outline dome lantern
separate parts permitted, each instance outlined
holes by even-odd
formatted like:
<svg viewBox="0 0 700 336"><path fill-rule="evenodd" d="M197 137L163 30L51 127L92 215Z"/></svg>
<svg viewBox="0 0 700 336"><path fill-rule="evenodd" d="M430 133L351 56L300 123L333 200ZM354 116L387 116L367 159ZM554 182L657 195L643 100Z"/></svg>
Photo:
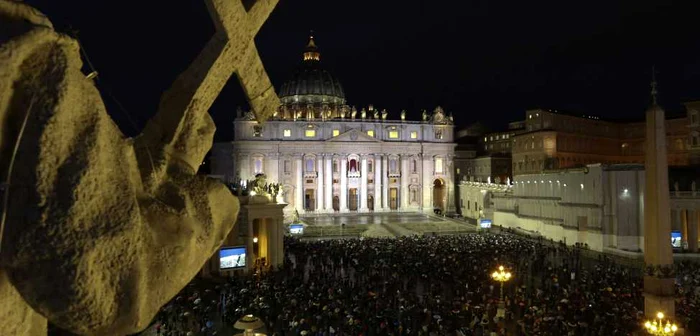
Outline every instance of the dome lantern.
<svg viewBox="0 0 700 336"><path fill-rule="evenodd" d="M313 30L310 33L309 41L307 45L306 50L303 54L303 60L306 62L316 62L320 61L320 54L317 50L318 48L316 45L313 34Z"/></svg>

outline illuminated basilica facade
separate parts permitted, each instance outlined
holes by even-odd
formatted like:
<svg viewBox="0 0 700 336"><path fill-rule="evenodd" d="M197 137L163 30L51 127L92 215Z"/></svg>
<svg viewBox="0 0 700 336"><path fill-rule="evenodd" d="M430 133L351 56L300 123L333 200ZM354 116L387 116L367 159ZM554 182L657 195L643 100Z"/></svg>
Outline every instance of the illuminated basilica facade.
<svg viewBox="0 0 700 336"><path fill-rule="evenodd" d="M405 121L405 112L401 112L399 120L389 119L387 110L380 111L371 105L359 111L347 105L342 85L327 71L321 68L320 56L312 36L303 55L303 62L291 79L282 86L280 92L281 105L273 118L260 126L254 119L252 114L239 112L234 123L234 142L215 143L212 154L212 173L228 181L248 180L260 173L266 174L268 182L280 183L286 212L313 213L392 211L454 211L453 161L455 148L452 117L438 107L431 113L424 111L421 121Z"/></svg>

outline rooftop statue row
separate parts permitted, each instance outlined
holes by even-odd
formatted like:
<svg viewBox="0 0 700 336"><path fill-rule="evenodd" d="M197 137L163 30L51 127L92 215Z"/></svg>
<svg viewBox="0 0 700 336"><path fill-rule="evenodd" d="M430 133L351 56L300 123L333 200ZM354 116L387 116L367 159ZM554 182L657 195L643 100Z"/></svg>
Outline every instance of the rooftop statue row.
<svg viewBox="0 0 700 336"><path fill-rule="evenodd" d="M374 109L372 105L367 109L363 108L360 112L360 118L358 119L358 110L354 107L351 108L346 105L342 106L339 111L328 107L321 107L309 105L298 109L289 109L285 106L280 107L272 116L272 120L348 120L352 121L357 120L393 121L388 118L389 112L385 109L382 110ZM442 108L439 106L430 114L425 110L422 111L422 122L434 124L450 125L454 123L452 112L447 116ZM251 111L245 112L239 108L236 113L237 120L256 120L255 114ZM406 121L406 110L400 111L400 121Z"/></svg>

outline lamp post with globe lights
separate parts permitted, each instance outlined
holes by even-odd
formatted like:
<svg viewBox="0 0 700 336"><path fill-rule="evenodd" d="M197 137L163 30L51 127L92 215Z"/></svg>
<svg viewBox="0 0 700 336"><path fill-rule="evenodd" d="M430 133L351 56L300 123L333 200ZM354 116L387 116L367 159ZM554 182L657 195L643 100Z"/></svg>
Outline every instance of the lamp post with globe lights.
<svg viewBox="0 0 700 336"><path fill-rule="evenodd" d="M267 336L263 333L258 333L254 331L263 327L264 323L258 318L253 315L248 315L241 317L234 325L234 329L244 330L244 332L233 336Z"/></svg>
<svg viewBox="0 0 700 336"><path fill-rule="evenodd" d="M658 318L651 321L647 320L644 325L647 332L652 335L661 336L671 336L675 334L678 329L678 327L669 320L664 323L663 319L665 318L664 313L658 312L656 316Z"/></svg>
<svg viewBox="0 0 700 336"><path fill-rule="evenodd" d="M498 271L494 271L491 275L492 278L500 283L500 299L497 312L497 317L505 317L505 309L504 296L503 291L504 283L509 280L512 276L511 272L506 272L504 266L499 266Z"/></svg>

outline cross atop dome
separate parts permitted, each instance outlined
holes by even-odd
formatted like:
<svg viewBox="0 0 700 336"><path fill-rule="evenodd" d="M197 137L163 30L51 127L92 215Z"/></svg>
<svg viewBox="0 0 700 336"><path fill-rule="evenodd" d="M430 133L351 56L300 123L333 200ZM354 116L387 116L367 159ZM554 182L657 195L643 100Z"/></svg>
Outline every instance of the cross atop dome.
<svg viewBox="0 0 700 336"><path fill-rule="evenodd" d="M318 48L315 42L313 29L310 32L309 41L306 47L306 50L303 55L303 60L306 61L320 61L320 53L316 51Z"/></svg>

